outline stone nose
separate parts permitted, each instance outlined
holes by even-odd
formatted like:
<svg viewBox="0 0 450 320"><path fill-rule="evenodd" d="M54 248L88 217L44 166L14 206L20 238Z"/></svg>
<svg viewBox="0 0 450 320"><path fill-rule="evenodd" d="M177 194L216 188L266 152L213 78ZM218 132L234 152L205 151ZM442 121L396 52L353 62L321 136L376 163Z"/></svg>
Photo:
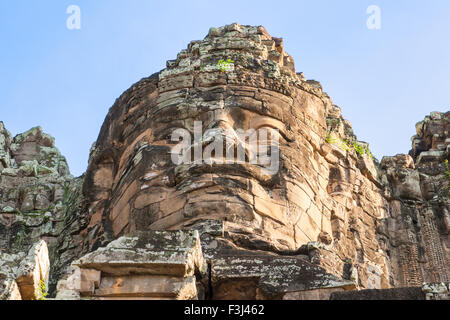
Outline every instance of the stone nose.
<svg viewBox="0 0 450 320"><path fill-rule="evenodd" d="M209 125L207 131L205 135L211 137L211 136L215 136L217 138L221 137L220 138L224 140L228 139L229 141L233 141L237 139L237 134L236 132L232 126L229 121L221 119L213 122Z"/></svg>
<svg viewBox="0 0 450 320"><path fill-rule="evenodd" d="M209 125L208 128L202 138L202 148L213 149L221 148L223 156L224 156L229 160L241 162L249 161L252 157L253 153L245 138L243 140L242 133L239 134L241 130L235 130L228 120L218 120Z"/></svg>
<svg viewBox="0 0 450 320"><path fill-rule="evenodd" d="M203 144L209 144L217 141L218 140L222 141L225 144L236 144L238 137L234 129L227 123L223 121L219 121L221 122L217 122L215 126L206 130L205 134L203 135L202 140Z"/></svg>

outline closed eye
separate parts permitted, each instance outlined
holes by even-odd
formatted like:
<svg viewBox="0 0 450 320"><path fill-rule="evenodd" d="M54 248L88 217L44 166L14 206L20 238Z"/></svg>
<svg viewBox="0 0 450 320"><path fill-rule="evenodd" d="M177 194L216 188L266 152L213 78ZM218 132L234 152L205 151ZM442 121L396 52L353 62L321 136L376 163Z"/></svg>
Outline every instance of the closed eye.
<svg viewBox="0 0 450 320"><path fill-rule="evenodd" d="M285 124L282 122L273 118L267 117L258 117L260 118L253 119L250 121L250 125L253 129L258 130L262 128L267 128L267 130L276 131L277 131L280 136L284 139L289 142L293 142L293 139L286 128Z"/></svg>

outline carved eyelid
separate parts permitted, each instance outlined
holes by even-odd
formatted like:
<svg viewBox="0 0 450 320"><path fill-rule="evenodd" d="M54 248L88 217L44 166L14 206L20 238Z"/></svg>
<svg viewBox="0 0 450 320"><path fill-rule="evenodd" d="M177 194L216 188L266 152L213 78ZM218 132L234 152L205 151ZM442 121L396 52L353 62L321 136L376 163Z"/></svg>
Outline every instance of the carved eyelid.
<svg viewBox="0 0 450 320"><path fill-rule="evenodd" d="M286 130L285 125L280 121L272 118L268 118L266 117L264 118L258 118L250 120L250 127L254 129L255 130L257 130L263 127L269 127L275 129L277 129L281 135L285 137L286 135Z"/></svg>

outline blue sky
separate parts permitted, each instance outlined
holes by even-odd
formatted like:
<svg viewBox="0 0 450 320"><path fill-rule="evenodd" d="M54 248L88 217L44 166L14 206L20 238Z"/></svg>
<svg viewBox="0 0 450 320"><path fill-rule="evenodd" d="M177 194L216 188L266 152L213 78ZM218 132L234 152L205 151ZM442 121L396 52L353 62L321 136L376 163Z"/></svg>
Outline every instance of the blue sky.
<svg viewBox="0 0 450 320"><path fill-rule="evenodd" d="M93 0L48 1L13 0L0 2L0 96L0 119L14 136L37 125L56 138L56 145L67 158L72 174L80 176L86 169L90 146L96 139L105 116L117 97L138 80L164 68L166 60L172 59L192 40L204 39L210 28L232 23L263 25L271 35L284 38L286 51L295 58L297 72L304 72L306 78L320 81L335 103L342 108L344 117L352 122L354 130L360 140L369 142L376 157L408 152L411 144L410 137L415 134L414 125L432 111L450 111L450 1L385 0L251 1L205 1ZM66 26L68 5L78 5L81 9L81 30L68 30ZM365 24L369 16L366 12L368 5L378 5L381 9L381 30L369 30Z"/></svg>

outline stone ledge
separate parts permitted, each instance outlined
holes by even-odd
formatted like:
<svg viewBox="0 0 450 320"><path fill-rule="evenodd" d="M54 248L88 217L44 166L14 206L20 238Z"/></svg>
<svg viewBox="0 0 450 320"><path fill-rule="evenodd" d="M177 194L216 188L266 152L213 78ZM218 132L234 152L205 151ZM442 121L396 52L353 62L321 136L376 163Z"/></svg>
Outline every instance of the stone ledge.
<svg viewBox="0 0 450 320"><path fill-rule="evenodd" d="M309 291L319 289L330 289L355 290L355 284L351 281L341 279L328 273L322 268L312 264L297 257L277 256L262 253L249 255L237 252L226 256L218 257L212 261L211 272L211 276L213 295L213 299L289 299L301 292ZM214 291L220 291L222 295L215 295ZM243 288L252 288L252 290L243 290Z"/></svg>
<svg viewBox="0 0 450 320"><path fill-rule="evenodd" d="M111 242L107 247L101 248L81 258L73 263L71 273L58 283L57 294L57 299L79 299L83 298L96 299L162 299L172 299L183 300L198 299L198 292L197 285L202 286L199 282L206 276L207 266L202 253L198 231L137 231ZM200 287L200 292L204 291Z"/></svg>
<svg viewBox="0 0 450 320"><path fill-rule="evenodd" d="M120 238L110 243L107 247L101 248L77 260L72 264L83 269L92 269L115 275L144 274L180 276L189 276L193 275L195 270L202 272L206 272L206 265L201 250L199 236L197 231L157 231L139 232L139 231Z"/></svg>
<svg viewBox="0 0 450 320"><path fill-rule="evenodd" d="M349 292L335 292L331 294L330 300L450 300L450 284L440 283L442 284L425 284L421 287L417 287L397 288L377 290L374 289Z"/></svg>
<svg viewBox="0 0 450 320"><path fill-rule="evenodd" d="M330 300L425 300L425 295L420 287L413 287L409 288L404 288L382 289L371 289L358 291L346 292L335 292L331 294Z"/></svg>

